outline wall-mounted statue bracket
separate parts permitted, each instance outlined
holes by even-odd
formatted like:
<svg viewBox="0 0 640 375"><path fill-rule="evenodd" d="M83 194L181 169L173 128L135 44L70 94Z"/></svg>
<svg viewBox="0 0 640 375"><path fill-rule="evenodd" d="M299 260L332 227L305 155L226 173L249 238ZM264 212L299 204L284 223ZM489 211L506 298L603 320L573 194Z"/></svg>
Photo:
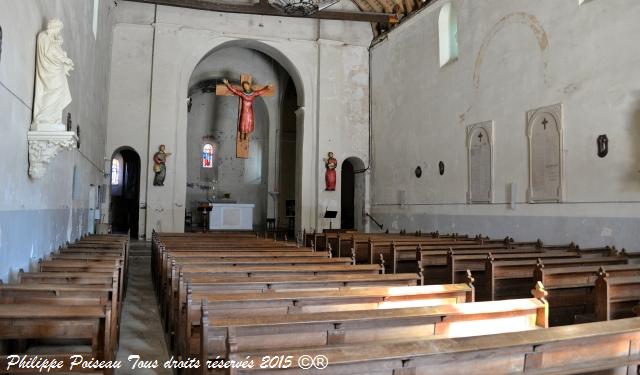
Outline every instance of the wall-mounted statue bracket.
<svg viewBox="0 0 640 375"><path fill-rule="evenodd" d="M32 178L41 178L45 174L47 165L59 152L76 148L78 140L77 135L73 132L61 131L63 132L43 131L29 131L27 136L29 152L29 176Z"/></svg>

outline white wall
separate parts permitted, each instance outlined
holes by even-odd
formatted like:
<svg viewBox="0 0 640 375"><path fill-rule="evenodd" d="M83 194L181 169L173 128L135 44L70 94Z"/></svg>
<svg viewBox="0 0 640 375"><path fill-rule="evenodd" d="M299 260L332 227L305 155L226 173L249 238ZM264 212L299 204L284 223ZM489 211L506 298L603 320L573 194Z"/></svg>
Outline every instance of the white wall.
<svg viewBox="0 0 640 375"><path fill-rule="evenodd" d="M113 52L112 90L110 94L108 154L125 142L147 145L139 148L146 172L146 231L149 236L152 229L163 231L183 231L187 177L186 170L186 138L187 115L186 100L189 80L197 63L213 49L232 45L255 49L267 54L284 67L296 82L300 106L305 107L297 113L304 126L297 134L301 148L298 171L297 229L312 228L325 224L320 218L327 206L339 206L339 192L324 192L324 170L322 158L329 151L334 151L339 160L353 155L368 161L368 46L372 36L369 24L219 13L130 3L122 1L117 8L118 13ZM174 153L167 164L167 178L164 187L152 187L151 157L160 143L167 145L167 150ZM141 30L117 36L119 30ZM354 5L345 2L342 6L353 9ZM115 118L135 119L135 121L120 121ZM151 103L150 109L146 110L143 103ZM144 86L150 93L138 91ZM121 142L112 141L117 137L123 137ZM144 119L143 113L151 114L148 119ZM128 129L131 125L141 130Z"/></svg>
<svg viewBox="0 0 640 375"><path fill-rule="evenodd" d="M100 0L97 40L93 32L93 1L81 0L3 0L0 12L0 26L3 32L2 53L0 60L0 126L2 130L0 145L3 155L0 172L0 278L6 280L21 268L28 270L28 265L68 241L72 241L87 232L90 184L100 185L104 183L103 166L109 67L110 63L111 25L110 15L112 2ZM71 113L74 126L80 125L81 146L79 150L66 151L54 157L42 179L29 179L28 172L27 132L31 123L34 87L36 36L50 18L60 18L64 24L64 48L76 64L69 81L73 101L65 112ZM78 170L78 193L72 198L73 166Z"/></svg>
<svg viewBox="0 0 640 375"><path fill-rule="evenodd" d="M611 244L638 249L636 234L640 228L638 210L640 206L640 53L633 36L640 34L640 3L626 0L594 0L579 6L577 0L452 0L458 12L459 59L439 68L437 22L439 9L445 1L436 2L393 31L372 49L372 110L374 144L372 182L373 213L392 229L398 229L488 234L494 237L512 236L524 240L537 238L558 243L574 240L584 246ZM527 204L528 162L525 113L532 109L562 102L564 118L564 204ZM466 205L467 163L465 137L466 125L494 120L494 204ZM610 151L606 159L596 157L596 137L601 134L608 134ZM508 208L510 182L517 184L517 204L515 209ZM399 207L400 190L406 190L406 207ZM437 174L440 159L447 165L444 177ZM412 171L420 164L424 176L417 180Z"/></svg>

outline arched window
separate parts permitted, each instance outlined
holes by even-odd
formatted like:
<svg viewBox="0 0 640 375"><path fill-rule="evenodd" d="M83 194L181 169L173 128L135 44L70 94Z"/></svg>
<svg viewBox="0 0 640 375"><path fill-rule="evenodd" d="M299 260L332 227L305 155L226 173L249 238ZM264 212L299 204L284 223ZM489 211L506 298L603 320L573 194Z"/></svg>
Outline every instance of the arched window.
<svg viewBox="0 0 640 375"><path fill-rule="evenodd" d="M120 162L119 160L114 158L112 161L111 174L111 184L114 185L119 185L120 183L120 173L121 167Z"/></svg>
<svg viewBox="0 0 640 375"><path fill-rule="evenodd" d="M457 16L455 9L451 3L446 3L440 10L438 23L439 31L439 47L440 65L441 67L458 58L458 51L457 30L458 32Z"/></svg>
<svg viewBox="0 0 640 375"><path fill-rule="evenodd" d="M203 147L202 152L202 167L205 168L213 168L214 158L215 149L213 145L209 143L205 143Z"/></svg>

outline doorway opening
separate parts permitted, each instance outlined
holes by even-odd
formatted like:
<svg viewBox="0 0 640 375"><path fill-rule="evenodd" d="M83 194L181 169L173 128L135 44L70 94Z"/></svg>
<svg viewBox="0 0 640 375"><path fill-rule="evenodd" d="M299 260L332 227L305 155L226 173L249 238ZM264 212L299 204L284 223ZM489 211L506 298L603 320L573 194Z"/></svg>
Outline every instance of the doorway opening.
<svg viewBox="0 0 640 375"><path fill-rule="evenodd" d="M363 217L365 198L365 176L362 172L365 167L363 161L356 157L349 157L342 163L341 174L341 229L354 229L361 230L365 227Z"/></svg>
<svg viewBox="0 0 640 375"><path fill-rule="evenodd" d="M137 239L139 235L139 210L140 188L140 158L137 152L129 148L121 148L113 154L111 166L110 201L110 222L113 233L125 233L129 232L131 238Z"/></svg>

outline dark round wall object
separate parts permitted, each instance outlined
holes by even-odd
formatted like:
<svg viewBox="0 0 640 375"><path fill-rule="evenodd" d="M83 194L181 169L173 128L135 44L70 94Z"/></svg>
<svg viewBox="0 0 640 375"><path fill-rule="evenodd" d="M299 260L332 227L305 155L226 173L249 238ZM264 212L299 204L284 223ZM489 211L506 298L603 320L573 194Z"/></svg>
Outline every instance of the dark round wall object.
<svg viewBox="0 0 640 375"><path fill-rule="evenodd" d="M609 150L608 145L608 139L607 135L602 134L604 135L599 135L597 139L597 155L601 158L605 158L603 157L607 156Z"/></svg>
<svg viewBox="0 0 640 375"><path fill-rule="evenodd" d="M421 178L422 174L422 168L419 166L417 166L414 172L416 177L419 178Z"/></svg>
<svg viewBox="0 0 640 375"><path fill-rule="evenodd" d="M445 170L445 166L443 161L440 161L439 164L439 173L441 176L444 175Z"/></svg>

